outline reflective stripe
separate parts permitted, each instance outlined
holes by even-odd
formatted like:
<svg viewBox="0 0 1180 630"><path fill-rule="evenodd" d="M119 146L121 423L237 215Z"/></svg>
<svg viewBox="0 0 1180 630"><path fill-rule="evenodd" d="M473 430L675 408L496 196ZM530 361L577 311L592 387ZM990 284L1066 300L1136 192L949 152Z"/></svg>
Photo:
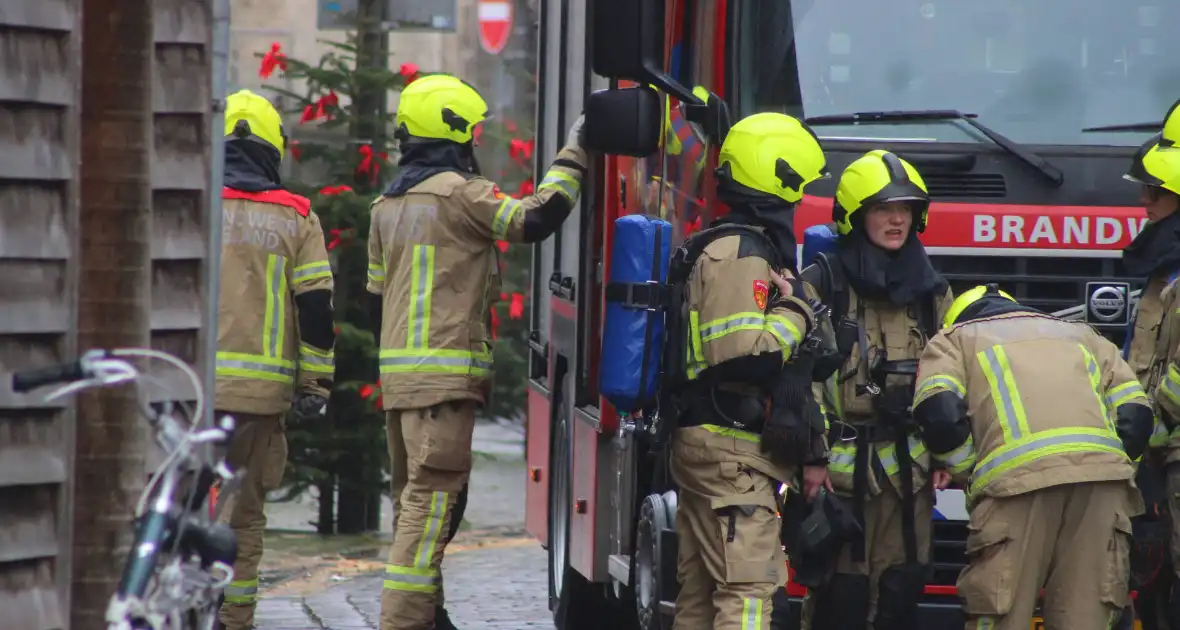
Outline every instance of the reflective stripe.
<svg viewBox="0 0 1180 630"><path fill-rule="evenodd" d="M297 285L317 279L332 277L332 270L329 262L325 260L294 267L292 278L293 283Z"/></svg>
<svg viewBox="0 0 1180 630"><path fill-rule="evenodd" d="M469 351L441 349L429 350L398 350L381 350L379 357L380 373L387 374L415 372L461 374L468 374L476 376L489 376L493 365L491 356L485 353L477 354Z"/></svg>
<svg viewBox="0 0 1180 630"><path fill-rule="evenodd" d="M852 474L854 471L856 452L856 446L851 441L835 445L830 448L829 467L829 471Z"/></svg>
<svg viewBox="0 0 1180 630"><path fill-rule="evenodd" d="M706 342L714 340L728 334L742 330L762 331L765 326L766 318L764 314L752 312L742 312L708 322L701 327L700 331L701 341Z"/></svg>
<svg viewBox="0 0 1180 630"><path fill-rule="evenodd" d="M686 347L687 380L691 380L697 378L701 372L709 366L704 360L701 344L699 317L699 311L693 310L689 312L689 327L688 334L689 338Z"/></svg>
<svg viewBox="0 0 1180 630"><path fill-rule="evenodd" d="M895 455L896 449L896 443L890 442L877 448L878 456L886 474L890 476L900 475L900 470L899 463ZM927 452L924 444L918 436L910 435L907 439L912 462Z"/></svg>
<svg viewBox="0 0 1180 630"><path fill-rule="evenodd" d="M1116 428L1111 412L1104 399L1102 392L1102 375L1097 361L1090 351L1085 345L1078 344L1086 360L1087 369L1091 385L1091 387L1105 424L1109 430L1114 431Z"/></svg>
<svg viewBox="0 0 1180 630"><path fill-rule="evenodd" d="M428 345L434 270L435 246L415 245L413 249L409 312L407 332L407 348L427 349Z"/></svg>
<svg viewBox="0 0 1180 630"><path fill-rule="evenodd" d="M218 352L216 356L215 372L217 377L243 377L282 383L293 384L296 372L295 362L258 355L253 355L244 353Z"/></svg>
<svg viewBox="0 0 1180 630"><path fill-rule="evenodd" d="M508 230L512 223L517 213L522 207L522 203L519 201L510 197L505 197L494 214L492 230L494 239L498 240L502 240L506 239Z"/></svg>
<svg viewBox="0 0 1180 630"><path fill-rule="evenodd" d="M385 271L383 263L369 263L367 277L370 283L381 284L385 281Z"/></svg>
<svg viewBox="0 0 1180 630"><path fill-rule="evenodd" d="M266 300L264 316L263 339L262 349L265 356L276 358L281 357L284 346L286 297L287 295L286 257L270 254L267 259L266 286Z"/></svg>
<svg viewBox="0 0 1180 630"><path fill-rule="evenodd" d="M1166 446L1169 442L1171 437L1165 425L1157 417L1153 424L1153 431L1149 440L1149 447L1161 447Z"/></svg>
<svg viewBox="0 0 1180 630"><path fill-rule="evenodd" d="M1044 456L1078 452L1099 452L1117 454L1127 458L1121 441L1116 434L1104 428L1073 427L1043 431L1022 440L1004 444L983 458L975 468L971 485L971 494L976 495L999 475Z"/></svg>
<svg viewBox="0 0 1180 630"><path fill-rule="evenodd" d="M1167 376L1161 384L1160 390L1175 404L1180 405L1180 373L1175 364L1170 364Z"/></svg>
<svg viewBox="0 0 1180 630"><path fill-rule="evenodd" d="M940 455L932 453L932 457L945 465L952 474L957 474L964 473L972 469L976 462L976 455L974 447L973 437L969 434L966 441L961 445L948 453Z"/></svg>
<svg viewBox="0 0 1180 630"><path fill-rule="evenodd" d="M1107 390L1105 399L1108 405L1111 409L1115 409L1119 406L1137 398L1142 398L1146 399L1146 395L1142 387L1138 381L1129 381L1116 387Z"/></svg>
<svg viewBox="0 0 1180 630"><path fill-rule="evenodd" d="M550 170L546 174L541 183L537 186L537 190L543 190L549 188L556 190L564 196L572 203L575 201L579 193L580 186L577 179L565 173L555 170Z"/></svg>
<svg viewBox="0 0 1180 630"><path fill-rule="evenodd" d="M940 391L949 391L955 394L960 398L964 398L966 393L966 389L958 379L944 374L936 374L923 380L916 389L917 392L914 399L913 405L916 406Z"/></svg>
<svg viewBox="0 0 1180 630"><path fill-rule="evenodd" d="M999 345L995 345L977 354L977 358L991 389L992 397L1003 432L1005 443L1021 440L1030 434L1022 402L1004 349Z"/></svg>
<svg viewBox="0 0 1180 630"><path fill-rule="evenodd" d="M448 507L448 493L436 491L431 493L432 497L430 508L418 546L414 561L414 568L420 569L433 568L433 555L444 524Z"/></svg>
<svg viewBox="0 0 1180 630"><path fill-rule="evenodd" d="M307 344L301 343L299 350L299 369L306 372L325 373L330 374L334 373L334 352L332 349L325 352Z"/></svg>
<svg viewBox="0 0 1180 630"><path fill-rule="evenodd" d="M236 580L231 582L223 591L225 602L236 604L251 604L257 601L258 578L251 580Z"/></svg>
<svg viewBox="0 0 1180 630"><path fill-rule="evenodd" d="M424 593L434 593L439 590L440 576L438 569L409 567L394 565L386 565L386 579L382 582L385 589Z"/></svg>
<svg viewBox="0 0 1180 630"><path fill-rule="evenodd" d="M743 606L741 630L761 630L762 626L762 620L763 602L761 599L749 598L743 598Z"/></svg>
<svg viewBox="0 0 1180 630"><path fill-rule="evenodd" d="M734 428L724 427L708 424L703 424L699 426L714 434L721 435L755 443L760 443L761 436L759 434Z"/></svg>
<svg viewBox="0 0 1180 630"><path fill-rule="evenodd" d="M790 357L801 340L802 335L794 323L784 316L772 314L766 316L766 320L765 329L773 335L778 341L781 349L784 354L784 360Z"/></svg>

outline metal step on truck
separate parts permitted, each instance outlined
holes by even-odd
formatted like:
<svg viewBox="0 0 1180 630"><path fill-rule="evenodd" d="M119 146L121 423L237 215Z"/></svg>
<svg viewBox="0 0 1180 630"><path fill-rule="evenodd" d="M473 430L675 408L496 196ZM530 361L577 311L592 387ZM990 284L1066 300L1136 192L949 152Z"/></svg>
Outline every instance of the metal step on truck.
<svg viewBox="0 0 1180 630"><path fill-rule="evenodd" d="M538 179L573 121L582 111L611 151L594 157L578 210L559 233L534 248L527 434L527 530L549 550L549 598L558 629L669 628L676 601L676 489L667 475L667 453L646 441L644 424L622 416L599 394L598 377L607 280L616 219L633 213L657 215L672 223L674 243L726 211L714 196L716 155L728 121L767 110L806 118L820 137L834 178L812 184L796 211L796 231L830 221L836 179L846 165L873 148L895 151L921 170L933 199L923 243L956 292L992 281L1021 301L1046 311L1086 318L1119 344L1140 280L1124 276L1119 255L1145 222L1136 187L1121 179L1135 150L1151 133L1120 131L1116 124L1156 119L1176 97L1161 87L1180 75L1180 43L1154 26L1180 20L1180 5L1065 0L946 3L903 0L884 6L870 0L751 2L732 0L570 0L541 4L538 80ZM933 575L922 601L923 629L955 628L956 576L963 565L967 515L961 491L938 492L934 529ZM789 583L776 604L775 629L797 627L800 589Z"/></svg>

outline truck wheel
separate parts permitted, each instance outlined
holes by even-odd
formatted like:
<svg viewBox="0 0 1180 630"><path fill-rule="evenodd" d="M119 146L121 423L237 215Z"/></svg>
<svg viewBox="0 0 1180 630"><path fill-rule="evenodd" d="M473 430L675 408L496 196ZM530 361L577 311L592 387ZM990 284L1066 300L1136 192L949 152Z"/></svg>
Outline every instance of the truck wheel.
<svg viewBox="0 0 1180 630"><path fill-rule="evenodd" d="M669 559L663 544L663 531L670 529L669 511L663 495L653 494L646 497L641 505L637 528L634 573L634 585L635 601L639 625L642 630L664 630L670 626L660 609L660 602L669 599L669 590L665 583L664 569Z"/></svg>
<svg viewBox="0 0 1180 630"><path fill-rule="evenodd" d="M570 565L569 554L572 514L572 431L566 412L561 407L554 416L550 449L550 471L548 497L548 562L550 609L553 613L556 630L612 630L616 627L602 614L608 607L605 591L582 576Z"/></svg>

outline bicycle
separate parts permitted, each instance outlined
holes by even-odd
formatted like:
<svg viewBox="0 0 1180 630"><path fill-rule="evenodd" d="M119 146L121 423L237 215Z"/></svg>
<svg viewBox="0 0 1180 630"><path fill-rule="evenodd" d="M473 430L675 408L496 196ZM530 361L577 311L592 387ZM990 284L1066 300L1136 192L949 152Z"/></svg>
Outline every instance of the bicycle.
<svg viewBox="0 0 1180 630"><path fill-rule="evenodd" d="M192 383L197 401L189 423L176 418L174 403L165 402L158 411L141 401L141 411L152 427L155 440L168 455L149 479L135 509L135 537L118 586L110 601L106 615L108 630L213 630L218 619L222 591L233 579L232 566L237 554L235 533L226 525L216 523L218 512L225 504L224 498L214 507L209 505L210 490L215 482L223 486L222 497L228 495L240 480L227 466L219 453L232 436L235 421L229 416L221 417L213 428L198 429L204 408L200 378L186 363L166 353L140 347L88 351L77 361L13 374L12 390L23 393L46 386L64 384L44 397L48 401L89 388L155 379L137 370L127 359L142 358L162 360L180 369Z"/></svg>

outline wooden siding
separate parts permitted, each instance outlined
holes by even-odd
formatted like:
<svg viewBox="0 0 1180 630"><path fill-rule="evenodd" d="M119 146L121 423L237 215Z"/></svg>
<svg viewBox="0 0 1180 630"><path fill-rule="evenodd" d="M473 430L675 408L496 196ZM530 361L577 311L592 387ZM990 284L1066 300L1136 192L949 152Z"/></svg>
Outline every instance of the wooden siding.
<svg viewBox="0 0 1180 630"><path fill-rule="evenodd" d="M157 0L154 13L155 53L152 93L155 116L154 131L152 243L152 347L174 354L200 371L203 348L203 276L207 251L206 227L210 173L209 124L211 117L212 4L210 0ZM188 382L177 370L161 369L162 384L151 395L153 402L183 396L186 403L193 400ZM162 454L154 447L145 464L151 471L158 465Z"/></svg>
<svg viewBox="0 0 1180 630"><path fill-rule="evenodd" d="M80 0L3 0L0 4L0 350L0 516L0 616L5 627L39 630L65 628L68 622L70 567L70 472L73 453L73 412L67 405L41 402L41 395L14 395L10 388L10 372L66 360L75 354L75 241L76 237L78 136Z"/></svg>
<svg viewBox="0 0 1180 630"><path fill-rule="evenodd" d="M79 47L81 0L0 0L0 618L3 626L25 630L56 630L68 627L71 523L70 477L73 455L72 407L67 403L43 403L40 394L16 395L10 389L10 372L76 357L76 291L78 112L81 85ZM176 354L199 368L203 360L203 283L208 213L211 29L211 0L157 0L155 19L153 206L152 346ZM165 387L150 392L157 401L178 390L192 397L180 375L164 373Z"/></svg>

